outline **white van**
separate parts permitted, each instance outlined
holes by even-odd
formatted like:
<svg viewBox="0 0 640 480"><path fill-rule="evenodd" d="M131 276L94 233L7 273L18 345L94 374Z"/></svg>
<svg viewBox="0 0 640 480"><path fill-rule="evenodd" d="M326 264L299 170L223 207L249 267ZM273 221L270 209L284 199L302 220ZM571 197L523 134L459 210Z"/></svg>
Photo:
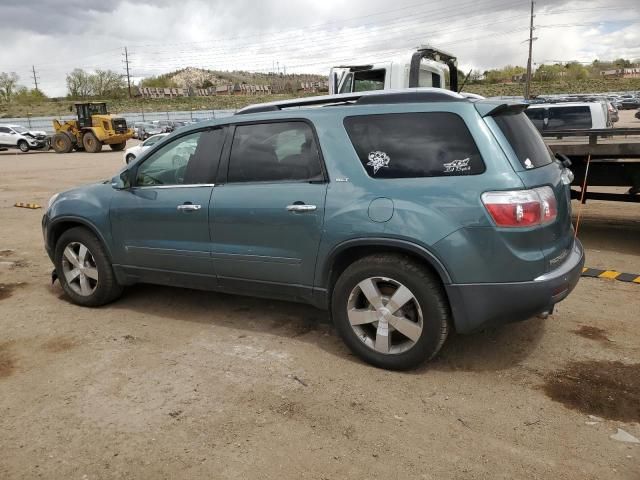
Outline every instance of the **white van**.
<svg viewBox="0 0 640 480"><path fill-rule="evenodd" d="M552 130L599 129L611 128L613 125L609 116L608 105L604 102L566 102L568 103L546 104L538 104L530 105L525 111L525 113L540 132Z"/></svg>

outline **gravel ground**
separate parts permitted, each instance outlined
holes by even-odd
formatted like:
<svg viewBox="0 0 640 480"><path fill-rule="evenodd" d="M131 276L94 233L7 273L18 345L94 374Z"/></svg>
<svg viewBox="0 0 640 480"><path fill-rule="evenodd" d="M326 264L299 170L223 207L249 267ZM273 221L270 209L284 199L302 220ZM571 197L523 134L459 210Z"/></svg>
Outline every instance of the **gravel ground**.
<svg viewBox="0 0 640 480"><path fill-rule="evenodd" d="M96 310L70 305L58 284L50 285L51 264L43 249L40 225L42 211L12 207L18 201L44 204L54 192L112 175L122 162L122 155L106 150L101 154L0 153L0 452L0 478L96 479L101 478L276 478L280 479L401 478L467 478L640 479L640 446L609 438L620 428L640 439L640 285L597 279L582 279L574 293L546 320L535 319L470 336L451 336L436 360L415 371L402 373L377 370L355 359L336 336L325 313L304 305L153 286L131 286L120 301ZM587 248L588 266L640 273L640 205L594 202L585 205L579 234Z"/></svg>

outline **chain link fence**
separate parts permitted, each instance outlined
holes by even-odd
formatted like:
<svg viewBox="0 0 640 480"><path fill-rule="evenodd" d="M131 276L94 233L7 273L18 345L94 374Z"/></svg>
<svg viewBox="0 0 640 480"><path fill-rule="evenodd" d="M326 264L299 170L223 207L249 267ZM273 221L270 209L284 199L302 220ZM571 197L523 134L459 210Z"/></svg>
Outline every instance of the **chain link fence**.
<svg viewBox="0 0 640 480"><path fill-rule="evenodd" d="M230 116L234 114L237 110L192 110L190 111L142 112L136 112L117 114L118 117L124 117L129 128L136 122L149 122L165 120L188 122L197 122ZM23 126L32 130L44 131L48 134L53 134L53 120L56 119L63 121L72 120L76 118L73 114L63 116L31 117L9 118L4 118L0 119L0 124L15 124Z"/></svg>

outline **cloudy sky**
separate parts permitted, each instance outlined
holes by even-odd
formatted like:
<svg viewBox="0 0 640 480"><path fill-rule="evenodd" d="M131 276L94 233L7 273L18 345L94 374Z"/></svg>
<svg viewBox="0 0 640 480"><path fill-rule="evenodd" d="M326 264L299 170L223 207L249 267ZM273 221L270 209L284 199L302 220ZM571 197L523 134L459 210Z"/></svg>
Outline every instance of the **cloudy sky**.
<svg viewBox="0 0 640 480"><path fill-rule="evenodd" d="M190 66L222 70L239 69L264 72L275 70L302 73L327 73L331 65L387 60L427 43L456 54L462 68L484 70L509 64L526 65L530 5L528 0L460 0L456 2L397 0L322 0L306 1L278 0L111 0L107 2L91 2L84 0L0 0L0 71L14 71L19 75L21 84L33 87L31 67L35 66L40 86L48 95L59 96L66 94L65 75L74 68L124 70L123 53L125 45L130 53L131 72L136 79ZM640 58L640 0L541 0L536 2L534 63L575 60L588 62L594 59Z"/></svg>

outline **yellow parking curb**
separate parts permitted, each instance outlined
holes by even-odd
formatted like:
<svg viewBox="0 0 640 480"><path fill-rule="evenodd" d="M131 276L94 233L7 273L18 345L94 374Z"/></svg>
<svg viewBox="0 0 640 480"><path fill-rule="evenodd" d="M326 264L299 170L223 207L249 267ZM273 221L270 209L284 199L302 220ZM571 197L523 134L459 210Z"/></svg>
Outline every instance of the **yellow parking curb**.
<svg viewBox="0 0 640 480"><path fill-rule="evenodd" d="M39 205L34 203L27 203L19 202L14 205L15 207L31 209L38 209L43 208Z"/></svg>
<svg viewBox="0 0 640 480"><path fill-rule="evenodd" d="M582 277L600 278L625 282L640 284L640 275L638 274L624 273L613 270L603 270L588 268L583 268Z"/></svg>

